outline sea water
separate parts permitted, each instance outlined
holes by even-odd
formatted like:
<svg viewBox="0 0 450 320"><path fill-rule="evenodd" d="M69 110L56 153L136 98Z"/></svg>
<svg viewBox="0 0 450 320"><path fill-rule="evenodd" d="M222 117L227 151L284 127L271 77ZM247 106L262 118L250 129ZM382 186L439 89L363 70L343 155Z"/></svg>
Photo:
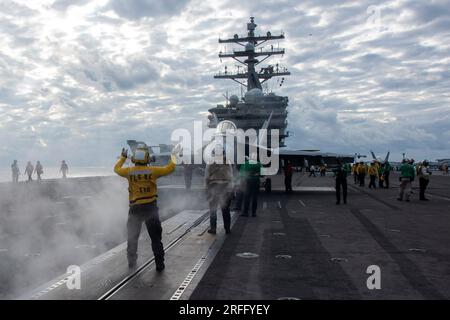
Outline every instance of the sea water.
<svg viewBox="0 0 450 320"><path fill-rule="evenodd" d="M115 175L112 167L73 167L69 166L69 171L67 175L68 178L80 177L99 176L110 176ZM49 179L53 179L62 178L62 174L60 171L60 167L44 167L44 172L41 176L42 180ZM12 175L10 166L5 168L0 168L0 182L5 182L12 181ZM25 172L25 167L20 167L21 174L19 177L19 181L27 181L28 177ZM33 180L38 179L35 171L32 176Z"/></svg>

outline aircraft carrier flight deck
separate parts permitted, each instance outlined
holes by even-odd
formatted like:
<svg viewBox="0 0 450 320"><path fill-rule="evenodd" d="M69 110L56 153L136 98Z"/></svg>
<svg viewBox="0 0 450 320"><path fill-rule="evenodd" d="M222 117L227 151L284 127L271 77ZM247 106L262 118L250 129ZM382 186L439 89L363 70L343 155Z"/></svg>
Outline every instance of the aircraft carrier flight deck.
<svg viewBox="0 0 450 320"><path fill-rule="evenodd" d="M115 177L99 177L44 181L39 184L17 184L1 183L2 194L14 194L14 197L3 197L1 223L4 232L0 251L1 299L89 299L215 300L258 299L283 300L336 299L450 299L450 251L449 247L450 177L441 175L433 175L427 194L428 202L418 201L418 185L414 184L411 202L397 201L398 189L397 174L393 175L390 189L371 189L358 187L349 177L348 204L335 205L334 179L330 176L310 178L304 173L296 172L293 176L293 193L285 193L281 175L274 178L272 192L266 194L262 188L256 217L243 217L232 210L231 234L225 234L219 217L217 235L208 234L209 218L201 177L194 177L191 190L186 190L181 177L162 178L158 198L163 230L163 242L166 254L166 269L162 272L156 272L149 236L143 228L139 245L137 268L129 270L126 257L126 229L127 204L123 181ZM69 266L79 266L81 272L79 288L70 288ZM373 266L378 267L381 274L381 288L373 290L368 284Z"/></svg>

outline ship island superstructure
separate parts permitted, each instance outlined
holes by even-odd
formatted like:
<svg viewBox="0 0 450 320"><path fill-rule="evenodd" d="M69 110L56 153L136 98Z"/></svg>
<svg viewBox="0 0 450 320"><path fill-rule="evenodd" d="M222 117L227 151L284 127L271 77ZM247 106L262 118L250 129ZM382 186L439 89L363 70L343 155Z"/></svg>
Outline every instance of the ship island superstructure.
<svg viewBox="0 0 450 320"><path fill-rule="evenodd" d="M219 39L219 43L231 43L241 46L243 50L234 50L230 52L219 52L219 58L231 58L243 65L237 72L228 72L226 65L225 70L213 76L217 79L231 79L247 89L242 98L235 95L228 97L226 105L219 104L214 108L209 109L209 127L215 127L219 121L228 120L234 122L239 129L246 130L252 128L258 131L263 125L265 121L269 119L268 129L279 129L279 147L285 147L284 139L290 134L287 130L287 115L288 97L276 95L272 92L263 92L262 84L274 77L282 77L281 84L284 80L284 76L290 75L289 71L278 64L262 67L257 71L258 66L272 56L285 54L285 50L271 45L269 51L266 44L263 49L262 44L271 41L285 39L284 34L274 35L269 31L264 35L255 35L256 24L252 16L247 26L248 34L242 38L236 34L231 39Z"/></svg>

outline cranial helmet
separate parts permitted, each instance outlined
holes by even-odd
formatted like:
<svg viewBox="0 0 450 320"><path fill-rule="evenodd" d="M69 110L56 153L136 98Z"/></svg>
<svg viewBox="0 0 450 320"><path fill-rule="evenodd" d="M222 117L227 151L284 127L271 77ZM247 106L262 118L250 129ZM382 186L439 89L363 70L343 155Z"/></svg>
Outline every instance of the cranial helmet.
<svg viewBox="0 0 450 320"><path fill-rule="evenodd" d="M131 158L131 161L136 164L141 164L145 165L149 163L150 161L150 155L148 147L145 144L141 143L143 144L138 144Z"/></svg>

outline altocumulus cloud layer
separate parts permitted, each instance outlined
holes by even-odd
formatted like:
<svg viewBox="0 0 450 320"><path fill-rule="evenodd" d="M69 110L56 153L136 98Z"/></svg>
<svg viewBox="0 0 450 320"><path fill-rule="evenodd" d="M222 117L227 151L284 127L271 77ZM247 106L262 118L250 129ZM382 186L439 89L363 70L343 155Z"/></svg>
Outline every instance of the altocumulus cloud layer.
<svg viewBox="0 0 450 320"><path fill-rule="evenodd" d="M193 120L206 120L206 109L224 101L223 92L239 93L239 88L230 82L212 79L212 75L224 67L217 57L219 51L233 48L219 45L216 39L244 33L248 17L254 15L260 31L285 32L287 40L279 43L288 52L283 58L271 60L291 68L292 76L286 78L281 88L274 79L267 88L290 97L289 129L292 135L287 142L290 148L319 148L325 151L366 153L371 148L381 154L390 148L398 159L403 151L418 159L450 156L450 5L448 1L389 1L375 3L371 1L249 1L245 4L237 0L204 1L198 0L61 0L23 1L0 1L0 164L7 165L15 158L25 161L35 159L54 165L64 157L73 164L90 165L111 163L127 139L142 139L154 143L168 142L172 130L179 127L190 128ZM236 64L227 62L230 70Z"/></svg>

